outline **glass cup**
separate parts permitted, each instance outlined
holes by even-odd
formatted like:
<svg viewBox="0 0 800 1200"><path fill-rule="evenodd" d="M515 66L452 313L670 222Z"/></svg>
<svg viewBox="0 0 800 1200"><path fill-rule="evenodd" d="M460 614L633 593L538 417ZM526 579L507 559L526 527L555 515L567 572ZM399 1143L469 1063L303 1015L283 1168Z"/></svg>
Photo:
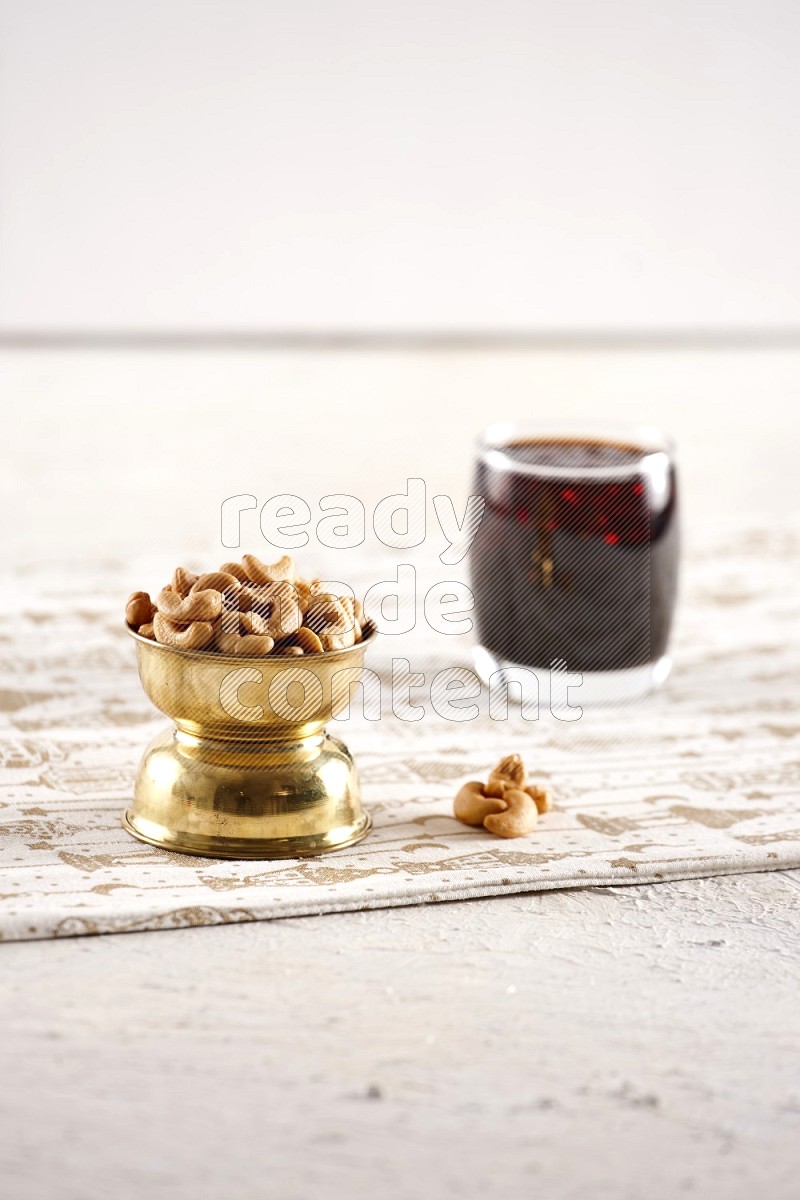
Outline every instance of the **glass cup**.
<svg viewBox="0 0 800 1200"><path fill-rule="evenodd" d="M672 442L656 429L588 425L574 428L501 424L490 426L478 443L473 493L483 497L486 505L468 556L479 644L474 657L484 682L518 678L520 670L532 671L548 695L554 670L570 680L569 705L622 702L639 698L665 681L671 667L668 646L677 592L679 545L677 477Z"/></svg>

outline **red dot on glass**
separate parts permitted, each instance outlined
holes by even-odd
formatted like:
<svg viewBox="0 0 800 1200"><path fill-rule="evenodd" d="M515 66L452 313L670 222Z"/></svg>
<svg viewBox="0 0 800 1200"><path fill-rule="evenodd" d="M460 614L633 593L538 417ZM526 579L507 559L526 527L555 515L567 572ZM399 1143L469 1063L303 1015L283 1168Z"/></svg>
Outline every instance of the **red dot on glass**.
<svg viewBox="0 0 800 1200"><path fill-rule="evenodd" d="M604 536L604 542L610 545L614 545L618 543L619 539L618 535L614 533L609 533Z"/></svg>
<svg viewBox="0 0 800 1200"><path fill-rule="evenodd" d="M640 483L633 484L632 490L635 495L639 495L643 494L644 490L644 486Z"/></svg>
<svg viewBox="0 0 800 1200"><path fill-rule="evenodd" d="M554 520L549 520L546 524L547 530L553 532L557 527L557 522Z"/></svg>
<svg viewBox="0 0 800 1200"><path fill-rule="evenodd" d="M562 498L572 504L578 503L578 497L575 491L572 489L567 488L562 491Z"/></svg>
<svg viewBox="0 0 800 1200"><path fill-rule="evenodd" d="M529 520L527 509L520 507L517 511L517 521L520 523L525 523Z"/></svg>

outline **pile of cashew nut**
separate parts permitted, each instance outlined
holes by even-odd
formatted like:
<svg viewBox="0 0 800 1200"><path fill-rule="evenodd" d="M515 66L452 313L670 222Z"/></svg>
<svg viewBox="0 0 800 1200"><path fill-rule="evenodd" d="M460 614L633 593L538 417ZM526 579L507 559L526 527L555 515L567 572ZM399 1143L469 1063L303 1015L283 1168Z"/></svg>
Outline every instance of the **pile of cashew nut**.
<svg viewBox="0 0 800 1200"><path fill-rule="evenodd" d="M253 555L245 555L240 563L226 562L219 570L197 575L180 566L153 602L147 592L135 591L125 604L127 625L144 638L184 650L204 650L229 655L259 657L273 654L297 656L347 648L362 640L368 626L361 603L352 596L338 596L326 590L318 579L309 581L297 575L292 559L287 555L274 564L265 564Z"/></svg>
<svg viewBox="0 0 800 1200"><path fill-rule="evenodd" d="M529 784L526 767L518 753L503 757L491 772L486 783L471 780L462 786L454 800L454 813L457 819L471 826L482 826L492 833L505 838L513 838L523 836L533 831L537 824L539 815L551 811L552 797L549 789Z"/></svg>

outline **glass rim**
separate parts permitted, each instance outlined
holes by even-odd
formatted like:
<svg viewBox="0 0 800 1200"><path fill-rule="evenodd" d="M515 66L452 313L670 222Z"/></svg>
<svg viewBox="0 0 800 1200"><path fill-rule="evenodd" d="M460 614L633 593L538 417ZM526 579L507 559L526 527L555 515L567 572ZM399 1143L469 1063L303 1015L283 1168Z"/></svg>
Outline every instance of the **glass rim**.
<svg viewBox="0 0 800 1200"><path fill-rule="evenodd" d="M675 460L675 441L657 426L628 424L622 422L581 420L549 421L543 420L528 422L495 422L484 429L477 439L476 448L479 460L496 469L523 475L563 479L579 477L590 479L618 479L636 475ZM516 441L536 439L573 441L586 440L622 445L641 452L631 463L606 466L560 466L522 462L509 454L506 449Z"/></svg>

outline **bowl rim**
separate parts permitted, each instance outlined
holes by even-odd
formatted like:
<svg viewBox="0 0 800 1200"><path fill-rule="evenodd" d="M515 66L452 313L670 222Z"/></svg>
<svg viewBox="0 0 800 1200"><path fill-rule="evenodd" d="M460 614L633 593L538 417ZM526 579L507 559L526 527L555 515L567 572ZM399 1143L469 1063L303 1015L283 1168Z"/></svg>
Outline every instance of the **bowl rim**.
<svg viewBox="0 0 800 1200"><path fill-rule="evenodd" d="M125 630L138 644L176 655L183 658L202 661L208 663L218 662L244 666L252 664L267 664L274 668L304 665L299 662L301 656L277 655L273 654L262 656L229 655L207 650L191 650L166 645L149 638L144 638L125 622ZM378 637L378 630L375 625L371 625L360 642L337 650L331 650L313 654L303 654L302 658L315 664L345 657L360 647L366 647Z"/></svg>

